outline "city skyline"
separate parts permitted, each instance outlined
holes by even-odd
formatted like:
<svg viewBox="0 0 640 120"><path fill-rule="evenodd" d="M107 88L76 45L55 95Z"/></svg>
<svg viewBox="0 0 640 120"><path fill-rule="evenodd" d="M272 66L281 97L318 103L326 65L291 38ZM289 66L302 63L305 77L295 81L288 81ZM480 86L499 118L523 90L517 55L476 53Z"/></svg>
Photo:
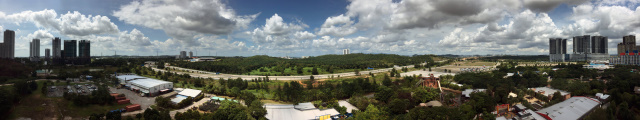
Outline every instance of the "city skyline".
<svg viewBox="0 0 640 120"><path fill-rule="evenodd" d="M420 54L500 54L543 55L549 53L549 38L562 38L571 41L571 37L586 35L608 37L606 51L610 54L617 54L617 43L622 42L622 36L633 35L638 36L640 32L640 12L639 1L608 1L569 0L563 1L511 0L492 0L482 1L468 0L452 1L380 0L376 1L358 0L300 1L279 0L267 1L236 0L232 1L206 0L180 1L185 4L177 4L172 1L51 1L27 0L23 1L6 1L0 4L0 30L15 30L15 57L29 57L29 41L33 39L41 39L40 55L44 55L44 49L52 49L52 39L59 36L61 40L91 40L91 56L112 55L116 52L120 55L132 55L155 56L157 51L160 55L179 55L180 51L194 51L199 57L215 53L220 56L248 56L257 55L284 56L314 56L328 54L342 54L344 49L349 49L351 53L384 53L405 55ZM573 47L568 47L566 51L573 51ZM573 46L571 42L567 42L567 46Z"/></svg>

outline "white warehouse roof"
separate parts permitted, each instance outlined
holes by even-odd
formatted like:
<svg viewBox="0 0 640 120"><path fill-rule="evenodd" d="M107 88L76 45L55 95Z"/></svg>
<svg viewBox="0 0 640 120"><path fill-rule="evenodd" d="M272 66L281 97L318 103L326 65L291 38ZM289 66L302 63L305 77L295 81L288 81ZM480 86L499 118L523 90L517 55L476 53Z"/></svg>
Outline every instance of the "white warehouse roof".
<svg viewBox="0 0 640 120"><path fill-rule="evenodd" d="M537 111L538 113L545 114L549 117L553 119L562 120L576 120L581 118L590 111L600 104L601 103L596 100L591 98L585 97L571 97L569 99L546 108Z"/></svg>
<svg viewBox="0 0 640 120"><path fill-rule="evenodd" d="M142 87L146 89L148 89L159 85L166 84L171 84L172 82L163 81L149 78L145 78L147 79L138 79L130 81L129 81L132 85L136 85L140 87Z"/></svg>
<svg viewBox="0 0 640 120"><path fill-rule="evenodd" d="M194 98L198 96L202 91L200 90L189 89L185 89L183 90L179 93L177 94L187 96Z"/></svg>

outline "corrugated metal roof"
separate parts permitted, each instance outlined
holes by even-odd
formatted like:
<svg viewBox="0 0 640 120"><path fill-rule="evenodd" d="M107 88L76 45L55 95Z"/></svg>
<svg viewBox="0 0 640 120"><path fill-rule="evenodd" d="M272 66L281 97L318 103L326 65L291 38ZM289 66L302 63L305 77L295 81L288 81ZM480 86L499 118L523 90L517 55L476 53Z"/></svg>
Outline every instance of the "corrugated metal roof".
<svg viewBox="0 0 640 120"><path fill-rule="evenodd" d="M554 119L563 120L574 120L578 119L584 115L592 109L599 105L600 103L593 99L586 97L572 97L572 98L556 104L552 106L537 111L538 113L547 114L550 118Z"/></svg>
<svg viewBox="0 0 640 120"><path fill-rule="evenodd" d="M137 85L144 88L144 89L148 89L152 87L164 84L171 83L173 82L170 82L159 80L149 78L146 78L142 79L138 79L130 81L128 82L134 85Z"/></svg>

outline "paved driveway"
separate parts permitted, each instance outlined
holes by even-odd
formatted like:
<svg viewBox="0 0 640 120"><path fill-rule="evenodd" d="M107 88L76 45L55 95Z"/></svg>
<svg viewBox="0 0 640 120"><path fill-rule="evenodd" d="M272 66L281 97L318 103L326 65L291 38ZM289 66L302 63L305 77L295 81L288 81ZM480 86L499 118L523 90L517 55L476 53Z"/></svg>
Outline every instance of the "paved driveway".
<svg viewBox="0 0 640 120"><path fill-rule="evenodd" d="M154 104L155 104L155 97L141 97L140 94L138 94L132 91L125 89L118 89L111 87L109 87L110 91L117 93L121 93L126 95L124 96L128 99L130 99L130 102L133 104L139 104L141 105L141 109L143 110Z"/></svg>

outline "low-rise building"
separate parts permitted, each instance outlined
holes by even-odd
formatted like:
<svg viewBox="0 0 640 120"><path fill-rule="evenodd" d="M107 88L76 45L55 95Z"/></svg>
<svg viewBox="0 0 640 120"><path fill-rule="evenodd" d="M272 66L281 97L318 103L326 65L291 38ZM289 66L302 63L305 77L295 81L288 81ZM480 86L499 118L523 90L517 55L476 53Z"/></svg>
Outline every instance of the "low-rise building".
<svg viewBox="0 0 640 120"><path fill-rule="evenodd" d="M125 87L141 94L141 96L155 96L160 94L161 92L159 91L168 91L173 89L173 83L171 82L154 79L131 74L127 74L125 75L120 75L114 76L119 80L121 85L125 86Z"/></svg>
<svg viewBox="0 0 640 120"><path fill-rule="evenodd" d="M538 94L541 94L548 97L551 100L554 96L552 95L556 92L560 92L560 93L564 99L569 99L571 96L572 95L568 92L560 90L554 89L547 87L540 87L536 88L528 88L534 91Z"/></svg>
<svg viewBox="0 0 640 120"><path fill-rule="evenodd" d="M562 102L556 104L552 106L536 111L542 115L551 119L558 120L576 120L584 118L586 115L600 105L599 101L593 98L585 97L572 97Z"/></svg>

